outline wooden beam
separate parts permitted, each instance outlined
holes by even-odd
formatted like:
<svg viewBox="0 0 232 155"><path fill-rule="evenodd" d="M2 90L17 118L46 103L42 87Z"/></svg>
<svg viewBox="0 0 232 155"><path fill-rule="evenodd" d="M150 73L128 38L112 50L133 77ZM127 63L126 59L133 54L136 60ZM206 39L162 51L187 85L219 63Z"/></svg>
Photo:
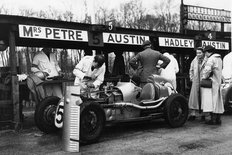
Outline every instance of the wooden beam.
<svg viewBox="0 0 232 155"><path fill-rule="evenodd" d="M19 87L17 73L17 61L15 47L15 32L12 30L10 30L9 33L9 37L10 61L12 80L12 93L11 91L12 96L13 112L13 121L14 129L17 130L21 129L21 125L22 121L20 116L22 112L22 108L20 108L19 97Z"/></svg>

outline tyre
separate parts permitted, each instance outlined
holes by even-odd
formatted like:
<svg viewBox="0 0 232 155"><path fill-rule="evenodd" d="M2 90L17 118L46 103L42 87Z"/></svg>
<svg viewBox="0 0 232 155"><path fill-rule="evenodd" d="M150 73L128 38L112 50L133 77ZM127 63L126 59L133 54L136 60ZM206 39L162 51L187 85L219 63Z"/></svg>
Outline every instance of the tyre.
<svg viewBox="0 0 232 155"><path fill-rule="evenodd" d="M225 96L225 100L224 107L225 105L225 110L229 112L232 112L232 87L231 85L228 89L228 90Z"/></svg>
<svg viewBox="0 0 232 155"><path fill-rule="evenodd" d="M165 115L165 119L168 124L172 127L174 128L182 126L187 120L188 114L188 104L186 99L183 95L179 94L171 94L173 95L169 96L165 103L164 113Z"/></svg>
<svg viewBox="0 0 232 155"><path fill-rule="evenodd" d="M49 133L53 133L57 131L58 131L58 129L55 125L54 118L55 120L55 114L58 103L60 99L59 97L53 96L49 96L42 100L36 107L34 116L34 120L36 125L42 132Z"/></svg>
<svg viewBox="0 0 232 155"><path fill-rule="evenodd" d="M92 143L97 142L100 137L105 125L105 114L103 108L97 103L83 103L86 104L81 106L80 125L80 139L82 144L88 144Z"/></svg>

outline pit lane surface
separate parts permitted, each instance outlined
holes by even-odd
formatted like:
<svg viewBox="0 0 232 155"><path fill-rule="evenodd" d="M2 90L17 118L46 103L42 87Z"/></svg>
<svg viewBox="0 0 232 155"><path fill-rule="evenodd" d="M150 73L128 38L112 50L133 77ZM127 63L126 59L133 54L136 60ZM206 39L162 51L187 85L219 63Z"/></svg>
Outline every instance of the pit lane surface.
<svg viewBox="0 0 232 155"><path fill-rule="evenodd" d="M115 126L107 127L98 143L80 146L80 154L101 155L119 155L124 154L143 155L156 154L160 155L185 154L207 154L211 155L220 154L232 154L232 114L222 116L222 126L209 126L198 120L191 122L187 122L183 127L174 129L169 127L163 120L158 120L151 122L136 124L122 124ZM74 153L65 152L62 147L63 143L62 142L61 134L52 134L48 135L41 132L33 125L33 120L30 116L26 116L24 127L24 129L18 132L12 131L0 131L0 154L7 155L15 155L52 154L56 155L71 154L78 154Z"/></svg>

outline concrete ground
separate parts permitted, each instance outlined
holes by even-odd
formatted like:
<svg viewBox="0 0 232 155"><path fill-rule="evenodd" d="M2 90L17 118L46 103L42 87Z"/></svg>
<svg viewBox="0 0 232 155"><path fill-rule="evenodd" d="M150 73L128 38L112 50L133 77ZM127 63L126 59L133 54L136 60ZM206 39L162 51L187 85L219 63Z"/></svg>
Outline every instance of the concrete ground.
<svg viewBox="0 0 232 155"><path fill-rule="evenodd" d="M223 115L222 120L222 126L210 126L205 124L199 120L196 120L192 122L187 122L183 127L174 129L169 127L163 120L157 120L153 122L127 125L123 124L115 126L107 127L104 132L98 143L80 146L80 153L72 153L64 151L61 134L44 134L37 129L34 125L32 111L25 114L24 129L18 132L10 130L0 131L0 155L33 155L42 154L40 155L49 154L55 155L72 154L76 154L105 155L145 155L170 155L174 154L195 155L201 154L203 155L232 154L232 115Z"/></svg>

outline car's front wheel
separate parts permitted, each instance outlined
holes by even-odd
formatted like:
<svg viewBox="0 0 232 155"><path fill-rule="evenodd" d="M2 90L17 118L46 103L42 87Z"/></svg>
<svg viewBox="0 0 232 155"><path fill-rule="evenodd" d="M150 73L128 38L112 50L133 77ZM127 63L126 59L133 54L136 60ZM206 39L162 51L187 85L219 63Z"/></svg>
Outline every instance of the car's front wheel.
<svg viewBox="0 0 232 155"><path fill-rule="evenodd" d="M36 107L34 115L34 118L36 126L42 131L46 133L52 133L58 131L58 129L55 125L54 118L55 120L55 114L58 103L60 99L59 97L53 96L49 96L42 100Z"/></svg>
<svg viewBox="0 0 232 155"><path fill-rule="evenodd" d="M84 103L86 104L81 106L80 125L80 137L81 143L87 144L96 142L100 137L105 125L105 115L104 111L101 106L97 103Z"/></svg>
<svg viewBox="0 0 232 155"><path fill-rule="evenodd" d="M164 113L165 115L165 119L168 124L172 127L179 127L183 125L187 120L188 114L188 104L186 99L183 95L179 94L171 94L173 95L169 96L165 103Z"/></svg>

